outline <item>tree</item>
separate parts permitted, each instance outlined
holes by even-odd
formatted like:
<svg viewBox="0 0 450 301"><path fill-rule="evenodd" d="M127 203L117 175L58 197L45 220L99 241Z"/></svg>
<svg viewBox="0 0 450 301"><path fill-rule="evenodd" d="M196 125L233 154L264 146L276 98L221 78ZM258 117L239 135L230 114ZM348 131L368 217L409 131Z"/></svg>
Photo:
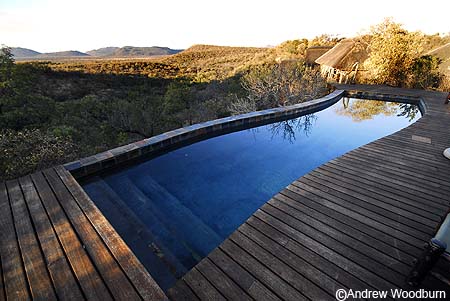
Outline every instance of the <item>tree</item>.
<svg viewBox="0 0 450 301"><path fill-rule="evenodd" d="M308 40L306 39L298 39L294 40L289 40L282 43L278 46L277 45L276 50L279 56L282 55L286 55L294 57L303 57L308 46Z"/></svg>
<svg viewBox="0 0 450 301"><path fill-rule="evenodd" d="M12 74L14 66L14 60L13 55L11 51L11 48L8 47L3 45L1 49L0 50L0 96L5 95L9 89L10 83L12 79Z"/></svg>
<svg viewBox="0 0 450 301"><path fill-rule="evenodd" d="M393 20L389 18L384 20L381 24L376 25L371 28L371 33L372 37L369 43L369 57L365 64L370 74L371 81L376 84L387 84L395 86L405 86L410 71L415 61L419 56L422 50L423 34L416 32L409 32L403 29L401 25L392 21Z"/></svg>
<svg viewBox="0 0 450 301"><path fill-rule="evenodd" d="M191 126L194 122L194 100L192 96L191 86L189 82L185 81L172 81L168 86L166 92L164 96L163 111L164 116L168 122L172 124L176 127L181 127L187 124Z"/></svg>
<svg viewBox="0 0 450 301"><path fill-rule="evenodd" d="M418 88L425 89L431 87L437 88L441 80L441 75L438 71L439 64L442 63L440 59L434 56L428 55L424 55L414 60L410 68L409 80L409 86L414 88Z"/></svg>
<svg viewBox="0 0 450 301"><path fill-rule="evenodd" d="M321 76L319 71L314 69L307 69L302 61L294 60L289 60L278 63L256 66L243 76L242 81L242 85L248 94L246 99L240 99L232 104L230 109L235 113L243 113L248 110L255 108L259 110L269 108L294 104L317 98L325 94L327 90L327 86L325 81Z"/></svg>
<svg viewBox="0 0 450 301"><path fill-rule="evenodd" d="M335 46L341 39L336 36L328 34L323 34L319 36L317 36L310 41L308 46L310 47L315 46Z"/></svg>

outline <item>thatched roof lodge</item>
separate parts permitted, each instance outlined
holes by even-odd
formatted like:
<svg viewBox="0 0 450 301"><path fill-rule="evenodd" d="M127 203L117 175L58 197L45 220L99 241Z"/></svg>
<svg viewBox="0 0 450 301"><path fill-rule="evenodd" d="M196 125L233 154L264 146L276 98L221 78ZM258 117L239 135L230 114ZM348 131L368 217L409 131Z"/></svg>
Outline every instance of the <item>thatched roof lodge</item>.
<svg viewBox="0 0 450 301"><path fill-rule="evenodd" d="M450 75L450 43L441 46L430 51L425 54L428 55L432 55L437 57L443 61L439 64L439 69L441 73L448 75Z"/></svg>
<svg viewBox="0 0 450 301"><path fill-rule="evenodd" d="M326 77L329 80L341 83L346 83L354 81L359 71L361 71L361 67L363 63L368 57L367 43L354 39L344 39L314 61L321 66L322 75Z"/></svg>
<svg viewBox="0 0 450 301"><path fill-rule="evenodd" d="M314 46L307 48L305 52L305 63L310 66L318 64L316 62L316 60L331 49L334 47L332 46Z"/></svg>

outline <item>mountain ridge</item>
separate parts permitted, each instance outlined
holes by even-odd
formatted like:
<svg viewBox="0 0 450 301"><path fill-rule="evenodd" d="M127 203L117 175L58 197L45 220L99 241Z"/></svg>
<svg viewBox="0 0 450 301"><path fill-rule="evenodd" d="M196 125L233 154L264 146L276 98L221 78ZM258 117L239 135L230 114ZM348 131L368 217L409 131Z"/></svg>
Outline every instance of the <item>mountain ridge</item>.
<svg viewBox="0 0 450 301"><path fill-rule="evenodd" d="M170 55L178 53L183 50L172 49L167 47L154 46L148 47L125 46L123 47L107 47L101 48L94 50L86 52L92 56L111 57L146 57L153 56Z"/></svg>
<svg viewBox="0 0 450 301"><path fill-rule="evenodd" d="M132 46L116 47L110 46L112 47L105 47L84 52L74 50L54 52L42 53L31 49L19 47L12 47L11 49L13 56L17 59L38 59L70 57L87 57L98 58L131 57L145 57L169 55L176 54L182 51L181 49L173 49L166 47L155 46L149 47L138 47Z"/></svg>

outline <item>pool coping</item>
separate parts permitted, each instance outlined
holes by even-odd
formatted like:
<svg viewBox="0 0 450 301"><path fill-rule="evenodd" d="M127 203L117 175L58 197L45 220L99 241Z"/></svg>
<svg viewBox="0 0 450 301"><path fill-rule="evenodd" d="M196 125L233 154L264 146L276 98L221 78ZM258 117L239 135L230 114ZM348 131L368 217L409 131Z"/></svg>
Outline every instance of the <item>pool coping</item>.
<svg viewBox="0 0 450 301"><path fill-rule="evenodd" d="M355 90L336 90L323 97L302 103L289 106L269 109L238 115L213 120L173 130L145 139L109 150L62 165L77 179L84 178L91 175L127 165L144 158L149 158L157 155L165 151L176 148L208 138L240 130L244 127L249 128L277 121L289 119L306 113L319 111L333 104L343 97L367 98L381 100L394 100L418 105L422 115L425 115L427 108L425 102L419 97L374 93Z"/></svg>

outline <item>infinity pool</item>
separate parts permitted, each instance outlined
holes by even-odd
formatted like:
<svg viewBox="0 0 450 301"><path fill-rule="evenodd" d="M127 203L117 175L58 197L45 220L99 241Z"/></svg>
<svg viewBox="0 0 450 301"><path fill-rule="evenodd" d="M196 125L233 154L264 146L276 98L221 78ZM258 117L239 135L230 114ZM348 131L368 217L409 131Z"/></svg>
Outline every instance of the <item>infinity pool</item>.
<svg viewBox="0 0 450 301"><path fill-rule="evenodd" d="M216 247L272 196L296 179L324 163L349 151L408 126L420 117L418 107L414 105L380 101L343 98L335 104L319 112L286 121L278 122L213 138L180 148L150 160L109 175L91 178L82 185L85 190L146 267L161 287L166 290L197 263Z"/></svg>

